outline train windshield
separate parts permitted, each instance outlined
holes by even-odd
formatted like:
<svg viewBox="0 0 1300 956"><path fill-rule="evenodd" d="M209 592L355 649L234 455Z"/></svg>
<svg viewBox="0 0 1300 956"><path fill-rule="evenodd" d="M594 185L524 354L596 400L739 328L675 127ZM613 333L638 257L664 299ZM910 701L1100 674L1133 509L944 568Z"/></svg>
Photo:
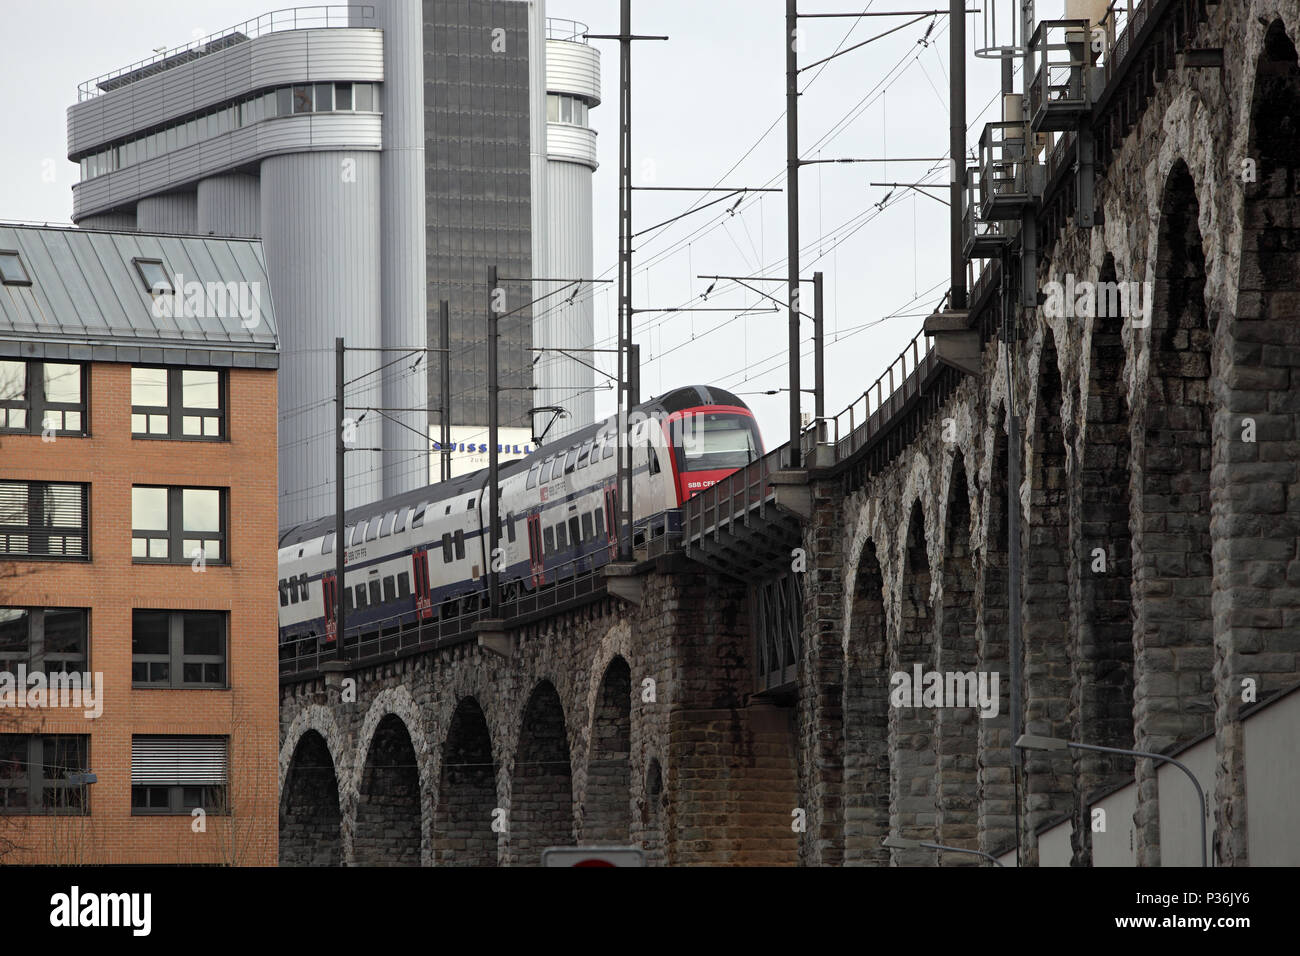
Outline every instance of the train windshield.
<svg viewBox="0 0 1300 956"><path fill-rule="evenodd" d="M701 412L673 421L674 439L680 472L735 470L744 467L762 455L761 446L753 417L725 412Z"/></svg>

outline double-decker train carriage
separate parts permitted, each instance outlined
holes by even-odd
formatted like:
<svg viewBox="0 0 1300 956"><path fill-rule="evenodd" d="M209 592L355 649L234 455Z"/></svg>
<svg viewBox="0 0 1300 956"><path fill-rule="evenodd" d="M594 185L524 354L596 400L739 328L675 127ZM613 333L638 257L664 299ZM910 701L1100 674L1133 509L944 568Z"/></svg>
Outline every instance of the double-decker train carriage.
<svg viewBox="0 0 1300 956"><path fill-rule="evenodd" d="M406 629L425 621L451 618L485 605L490 552L488 469L481 470L348 511L345 520L346 570L343 597L348 632L379 633ZM612 417L542 446L526 458L500 465L498 586L505 602L610 562L617 554L617 419ZM754 416L737 396L715 387L682 387L636 407L629 418L632 450L634 525L639 543L644 534L676 532L674 509L691 496L764 454ZM334 642L337 593L335 519L331 517L285 529L279 538L280 657L295 657Z"/></svg>

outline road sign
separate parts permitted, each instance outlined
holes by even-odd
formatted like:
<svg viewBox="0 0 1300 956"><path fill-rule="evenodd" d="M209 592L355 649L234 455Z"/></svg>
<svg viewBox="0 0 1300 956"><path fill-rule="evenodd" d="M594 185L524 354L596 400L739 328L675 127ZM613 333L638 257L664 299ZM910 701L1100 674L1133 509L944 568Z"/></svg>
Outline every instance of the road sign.
<svg viewBox="0 0 1300 956"><path fill-rule="evenodd" d="M644 851L638 848L603 846L599 847L551 847L542 852L542 867L642 867L646 866Z"/></svg>

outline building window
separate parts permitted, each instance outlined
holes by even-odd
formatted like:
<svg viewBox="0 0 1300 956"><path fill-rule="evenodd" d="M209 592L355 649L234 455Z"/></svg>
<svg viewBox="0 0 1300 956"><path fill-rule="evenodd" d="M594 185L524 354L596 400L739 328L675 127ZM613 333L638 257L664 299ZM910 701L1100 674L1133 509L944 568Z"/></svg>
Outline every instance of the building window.
<svg viewBox="0 0 1300 956"><path fill-rule="evenodd" d="M133 262L144 285L146 291L152 295L172 294L174 290L169 274L163 261L156 259L133 258Z"/></svg>
<svg viewBox="0 0 1300 956"><path fill-rule="evenodd" d="M312 98L312 86L296 86L292 88L292 112L296 114L312 112L313 107Z"/></svg>
<svg viewBox="0 0 1300 956"><path fill-rule="evenodd" d="M0 607L0 671L14 673L21 664L29 671L50 674L85 672L88 655L87 611L83 609Z"/></svg>
<svg viewBox="0 0 1300 956"><path fill-rule="evenodd" d="M334 86L334 105L336 110L344 111L348 111L352 109L352 98L353 85L350 83L336 83Z"/></svg>
<svg viewBox="0 0 1300 956"><path fill-rule="evenodd" d="M80 436L86 434L85 375L86 366L80 364L0 359L0 431L23 433Z"/></svg>
<svg viewBox="0 0 1300 956"><path fill-rule="evenodd" d="M132 432L134 436L187 440L223 440L225 436L224 376L221 371L212 369L133 367L131 371L132 383Z"/></svg>
<svg viewBox="0 0 1300 956"><path fill-rule="evenodd" d="M0 481L0 554L9 557L29 557L45 559L88 559L88 486L83 484L69 484L15 481Z"/></svg>
<svg viewBox="0 0 1300 956"><path fill-rule="evenodd" d="M226 738L191 736L132 736L131 761L132 815L190 814L192 810L201 808L208 813L224 814L228 812L227 797L228 759Z"/></svg>
<svg viewBox="0 0 1300 956"><path fill-rule="evenodd" d="M29 286L32 284L18 251L0 251L0 280L5 285Z"/></svg>
<svg viewBox="0 0 1300 956"><path fill-rule="evenodd" d="M70 776L88 771L89 736L83 735L48 735L0 734L0 814L52 815L57 814L84 814L89 812L86 785L71 783Z"/></svg>
<svg viewBox="0 0 1300 956"><path fill-rule="evenodd" d="M225 540L226 534L225 495L222 489L149 486L132 486L132 558L137 562L188 563L201 555L204 561L212 563L227 563Z"/></svg>
<svg viewBox="0 0 1300 956"><path fill-rule="evenodd" d="M333 111L334 107L333 99L334 85L331 83L323 83L315 85L315 91L314 108L316 112L322 112Z"/></svg>
<svg viewBox="0 0 1300 956"><path fill-rule="evenodd" d="M226 686L227 636L225 612L134 610L133 615L132 652L132 680L135 687L192 688Z"/></svg>

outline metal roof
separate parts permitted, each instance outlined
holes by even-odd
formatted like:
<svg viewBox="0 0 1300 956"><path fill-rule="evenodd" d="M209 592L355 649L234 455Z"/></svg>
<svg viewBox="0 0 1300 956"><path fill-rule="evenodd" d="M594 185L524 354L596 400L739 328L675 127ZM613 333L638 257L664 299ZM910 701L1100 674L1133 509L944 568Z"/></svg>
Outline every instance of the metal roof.
<svg viewBox="0 0 1300 956"><path fill-rule="evenodd" d="M263 249L258 240L107 231L0 223L0 253L17 252L31 284L0 284L0 355L90 360L269 368L278 367L278 337ZM178 294L156 302L133 260L159 259Z"/></svg>

